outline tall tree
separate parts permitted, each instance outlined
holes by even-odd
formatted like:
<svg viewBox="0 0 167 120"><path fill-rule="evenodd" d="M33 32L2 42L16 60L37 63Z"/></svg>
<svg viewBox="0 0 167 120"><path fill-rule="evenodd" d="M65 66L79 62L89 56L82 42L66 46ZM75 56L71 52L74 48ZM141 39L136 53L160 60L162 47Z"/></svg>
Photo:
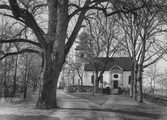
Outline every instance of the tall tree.
<svg viewBox="0 0 167 120"><path fill-rule="evenodd" d="M117 27L116 21L117 17L116 16L107 18L101 14L99 13L97 13L96 19L92 20L88 20L89 27L84 31L86 32L81 33L79 39L80 37L80 47L81 47L83 52L81 53L85 56L80 59L84 59L84 61L88 62L93 68L94 72L94 76L95 82L94 80L95 86L95 92L98 92L99 84L101 78L105 70L106 65L108 61L108 58L114 56L114 53L115 55L118 50L119 52L119 46L120 46L119 42L114 39L119 36L119 30ZM106 59L102 61L100 58L101 57L105 58ZM102 69L99 69L100 68ZM101 74L98 74L99 73Z"/></svg>
<svg viewBox="0 0 167 120"><path fill-rule="evenodd" d="M162 10L159 6L164 6L167 4L159 2L155 2L157 6L148 8L141 9L136 12L133 12L129 14L124 14L122 18L120 19L121 21L121 25L123 29L125 35L124 38L126 41L124 44L125 48L126 47L130 57L132 58L132 84L134 87L133 91L133 95L134 99L138 98L136 93L138 88L139 98L139 102L142 102L142 79L143 69L154 63L160 59L163 56L167 49L167 44L166 42L162 44L162 41L156 37L166 31L166 26L162 20L162 18L161 14ZM137 1L133 3L133 6L137 6L141 4L141 3ZM154 57L154 60L150 62L147 61Z"/></svg>
<svg viewBox="0 0 167 120"><path fill-rule="evenodd" d="M150 86L150 90L152 94L153 99L154 97L154 96L156 88L156 83L160 76L160 74L159 69L157 65L159 64L155 63L151 65L150 65L147 69L144 74L144 78L146 79Z"/></svg>

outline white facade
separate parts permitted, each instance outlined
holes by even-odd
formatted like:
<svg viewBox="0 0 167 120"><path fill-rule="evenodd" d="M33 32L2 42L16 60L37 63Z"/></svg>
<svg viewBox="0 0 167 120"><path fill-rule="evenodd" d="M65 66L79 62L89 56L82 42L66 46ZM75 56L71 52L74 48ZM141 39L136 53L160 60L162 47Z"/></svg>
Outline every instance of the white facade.
<svg viewBox="0 0 167 120"><path fill-rule="evenodd" d="M93 74L93 72L91 71L85 71L83 77L83 85L85 85L92 86L91 79L91 78ZM103 74L103 81L106 81L109 85L109 79L110 75L109 77L109 72L107 71L106 70Z"/></svg>
<svg viewBox="0 0 167 120"><path fill-rule="evenodd" d="M127 87L129 84L129 77L131 74L131 72L129 71L124 71L123 74L123 86Z"/></svg>
<svg viewBox="0 0 167 120"><path fill-rule="evenodd" d="M84 85L92 86L91 79L91 75L92 77L93 73L92 71L85 71L83 77L83 85Z"/></svg>
<svg viewBox="0 0 167 120"><path fill-rule="evenodd" d="M131 72L131 58L127 57L113 57L115 58L110 58L108 59L108 63L106 65L105 72L103 74L103 84L100 83L99 85L101 85L98 87L103 87L110 86L111 89L118 89L119 85L121 87L127 88L129 85L129 80ZM92 86L93 65L92 67L91 64L83 62L83 68L84 66L83 80L83 86ZM80 80L76 72L75 77L75 85L81 85ZM99 58L99 62L100 60L101 62L106 59L104 58ZM82 62L80 59L78 59L76 60ZM103 70L100 67L101 67L100 65L99 69L100 70ZM99 72L100 75L100 71Z"/></svg>
<svg viewBox="0 0 167 120"><path fill-rule="evenodd" d="M118 81L118 85L122 85L124 87L128 87L129 83L129 77L131 72L129 71L123 71L123 74L119 73L110 73L109 71L105 71L103 74L103 82L106 81L104 82L108 83L111 88L113 88L113 85L112 81ZM86 71L84 72L83 81L83 85L85 85L92 86L91 79L92 74L93 76L93 72L91 71ZM118 74L118 78L115 78L112 76L116 74Z"/></svg>

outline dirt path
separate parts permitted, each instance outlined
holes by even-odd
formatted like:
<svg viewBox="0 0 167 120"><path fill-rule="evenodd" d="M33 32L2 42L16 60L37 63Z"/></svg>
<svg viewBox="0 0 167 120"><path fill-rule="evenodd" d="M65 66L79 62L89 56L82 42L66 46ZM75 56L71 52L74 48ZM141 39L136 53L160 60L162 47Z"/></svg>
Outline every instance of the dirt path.
<svg viewBox="0 0 167 120"><path fill-rule="evenodd" d="M65 94L61 94L60 96L58 95L59 98L62 104L60 106L61 108L56 112L51 114L51 116L61 117L61 120L119 120L115 115L115 113L108 111L104 109L100 106L89 101L90 100L81 99L77 97Z"/></svg>

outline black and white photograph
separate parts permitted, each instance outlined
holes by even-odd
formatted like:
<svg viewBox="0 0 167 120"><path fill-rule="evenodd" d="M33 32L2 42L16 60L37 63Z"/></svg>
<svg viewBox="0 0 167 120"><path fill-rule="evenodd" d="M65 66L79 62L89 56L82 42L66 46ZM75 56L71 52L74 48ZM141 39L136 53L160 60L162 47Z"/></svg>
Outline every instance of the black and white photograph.
<svg viewBox="0 0 167 120"><path fill-rule="evenodd" d="M167 0L0 0L0 120L167 120Z"/></svg>

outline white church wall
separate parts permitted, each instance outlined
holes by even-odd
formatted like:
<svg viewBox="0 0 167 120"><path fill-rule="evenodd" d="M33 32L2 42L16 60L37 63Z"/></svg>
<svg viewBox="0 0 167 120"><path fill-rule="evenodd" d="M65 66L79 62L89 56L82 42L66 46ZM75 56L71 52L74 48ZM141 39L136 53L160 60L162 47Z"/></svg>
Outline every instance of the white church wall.
<svg viewBox="0 0 167 120"><path fill-rule="evenodd" d="M74 84L74 85L78 85L78 80L80 79L77 73L75 73Z"/></svg>
<svg viewBox="0 0 167 120"><path fill-rule="evenodd" d="M83 85L87 85L92 86L91 79L92 74L93 76L93 72L91 71L88 71L84 72L84 79L83 77L84 81L83 79ZM105 82L109 83L109 72L107 71L106 70L103 74L103 81L107 81ZM99 73L100 75L100 72Z"/></svg>
<svg viewBox="0 0 167 120"><path fill-rule="evenodd" d="M92 71L85 71L83 77L83 85L84 85L92 86L91 79L91 75L92 77L93 73ZM123 83L122 85L125 87L127 87L129 85L129 81L130 71L125 71L123 72L123 76L121 74L121 77L123 77ZM110 83L110 79L112 79L108 77L110 76L108 71L105 71L103 74L103 81L107 81L105 82ZM77 81L76 82L77 84Z"/></svg>
<svg viewBox="0 0 167 120"><path fill-rule="evenodd" d="M107 71L106 70L103 74L103 81L105 81L109 84L110 83L109 80L109 72Z"/></svg>
<svg viewBox="0 0 167 120"><path fill-rule="evenodd" d="M129 77L131 74L131 72L129 71L124 71L123 74L123 86L126 87L129 85Z"/></svg>
<svg viewBox="0 0 167 120"><path fill-rule="evenodd" d="M93 73L92 71L85 71L83 77L83 85L84 85L92 86L91 79L91 75L92 77Z"/></svg>

